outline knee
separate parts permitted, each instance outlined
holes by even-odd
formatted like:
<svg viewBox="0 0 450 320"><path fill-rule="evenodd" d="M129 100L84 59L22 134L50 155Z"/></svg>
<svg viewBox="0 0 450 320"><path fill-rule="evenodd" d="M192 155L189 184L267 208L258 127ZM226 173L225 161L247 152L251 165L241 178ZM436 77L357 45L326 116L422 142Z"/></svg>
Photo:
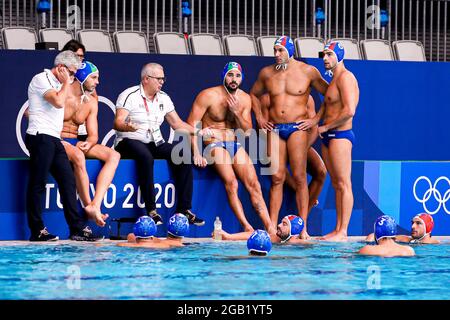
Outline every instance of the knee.
<svg viewBox="0 0 450 320"><path fill-rule="evenodd" d="M351 181L346 179L340 178L338 179L337 179L332 183L335 190L338 191L345 191L349 189L351 189Z"/></svg>
<svg viewBox="0 0 450 320"><path fill-rule="evenodd" d="M302 185L306 185L307 183L307 179L306 172L300 172L302 173L297 173L293 175L293 180L294 178L295 183L297 186Z"/></svg>
<svg viewBox="0 0 450 320"><path fill-rule="evenodd" d="M286 177L286 172L283 170L282 172L278 172L273 175L272 176L272 185L280 185L284 184Z"/></svg>
<svg viewBox="0 0 450 320"><path fill-rule="evenodd" d="M248 190L251 195L261 194L261 188L258 179L255 177L256 178L252 179L246 183L247 190Z"/></svg>
<svg viewBox="0 0 450 320"><path fill-rule="evenodd" d="M76 152L75 152L72 157L71 160L75 168L83 170L85 170L86 165L84 153L80 150Z"/></svg>
<svg viewBox="0 0 450 320"><path fill-rule="evenodd" d="M232 194L237 194L238 190L238 183L237 179L233 178L235 179L228 179L224 182L227 193Z"/></svg>
<svg viewBox="0 0 450 320"><path fill-rule="evenodd" d="M323 183L325 181L327 173L327 168L326 170L325 166L321 166L316 172L314 179L319 181Z"/></svg>
<svg viewBox="0 0 450 320"><path fill-rule="evenodd" d="M121 158L121 157L120 153L114 150L113 149L109 158L109 160L117 166L118 165Z"/></svg>

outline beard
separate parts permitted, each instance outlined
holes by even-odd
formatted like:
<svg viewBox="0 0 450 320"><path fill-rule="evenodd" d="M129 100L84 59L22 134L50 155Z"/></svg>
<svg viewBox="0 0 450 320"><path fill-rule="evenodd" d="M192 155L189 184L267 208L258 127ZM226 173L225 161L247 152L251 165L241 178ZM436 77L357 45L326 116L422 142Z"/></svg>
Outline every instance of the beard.
<svg viewBox="0 0 450 320"><path fill-rule="evenodd" d="M225 83L225 88L226 88L228 92L233 93L234 93L240 88L240 84L239 84L235 82L231 82L229 83ZM233 85L234 83L235 87L236 88L232 88L231 85Z"/></svg>

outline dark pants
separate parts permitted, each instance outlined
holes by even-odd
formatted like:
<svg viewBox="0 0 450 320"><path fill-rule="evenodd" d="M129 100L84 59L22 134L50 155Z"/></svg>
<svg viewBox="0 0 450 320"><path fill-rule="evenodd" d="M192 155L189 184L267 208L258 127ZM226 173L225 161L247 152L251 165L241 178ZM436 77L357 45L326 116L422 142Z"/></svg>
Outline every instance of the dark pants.
<svg viewBox="0 0 450 320"><path fill-rule="evenodd" d="M154 159L163 159L167 160L174 177L176 191L177 193L177 206L176 208L178 212L191 209L191 205L193 185L193 180L192 165L183 163L179 164L174 164L171 158L171 155L174 145L168 143L164 143L157 147L153 142L146 144L137 140L131 139L124 139L120 141L115 149L121 154L122 158L134 159L136 161L137 169L138 182L144 199L147 212L156 209L154 190Z"/></svg>
<svg viewBox="0 0 450 320"><path fill-rule="evenodd" d="M46 190L46 184L49 171L55 179L58 185L63 205L65 218L69 226L70 232L72 234L82 230L85 224L85 220L78 213L77 206L75 177L63 145L59 139L45 134L38 134L35 136L26 134L25 143L30 153L30 169L28 186L27 191L27 205L28 224L32 234L37 234L45 227L42 218L42 200Z"/></svg>

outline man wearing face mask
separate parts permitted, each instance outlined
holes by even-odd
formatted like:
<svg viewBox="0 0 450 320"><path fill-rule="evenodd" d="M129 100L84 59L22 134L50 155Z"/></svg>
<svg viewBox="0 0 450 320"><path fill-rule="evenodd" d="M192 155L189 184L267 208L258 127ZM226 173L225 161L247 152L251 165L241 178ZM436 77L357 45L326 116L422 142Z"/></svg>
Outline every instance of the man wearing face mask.
<svg viewBox="0 0 450 320"><path fill-rule="evenodd" d="M26 132L25 143L30 153L30 167L27 194L27 209L28 223L31 233L30 241L57 241L59 237L49 233L42 219L42 199L44 195L48 173L50 172L58 183L64 210L64 215L69 226L70 238L74 240L87 241L95 240L90 229L86 225L86 221L77 212L76 188L74 175L60 138L64 119L64 108L70 92L70 86L74 79L74 75L82 64L74 52L70 51L63 51L56 56L53 69L46 69L33 77L28 87L29 109L29 124Z"/></svg>
<svg viewBox="0 0 450 320"><path fill-rule="evenodd" d="M251 202L269 234L275 234L275 227L271 222L254 166L246 151L237 139L235 129L246 131L252 128L251 113L251 100L249 95L239 88L244 76L241 65L235 62L230 62L225 65L222 74L222 84L214 87L208 88L200 92L193 103L192 109L187 121L190 125L195 126L201 121L204 128L210 126L214 128L214 139L205 142L206 146L203 155L199 150L197 138L191 138L195 165L205 167L207 163L206 157L212 163L224 183L230 206L245 231L253 233L253 228L246 219L243 207L238 196L238 177L242 182L250 194Z"/></svg>
<svg viewBox="0 0 450 320"><path fill-rule="evenodd" d="M305 221L305 227L302 232L301 239L309 239L307 231L308 204L309 200L306 170L306 160L311 141L311 130L298 130L298 124L309 118L307 105L312 87L322 94L326 92L328 85L316 68L294 59L294 42L287 36L282 36L275 41L274 46L275 64L262 68L251 90L252 108L259 126L268 131L268 151L271 161L271 166L274 170L270 192L270 206L269 211L272 222L276 225L283 198L283 187L286 177L286 165L288 158L296 186L296 202L299 216ZM270 96L270 104L268 110L269 116L268 121L262 114L260 98L266 93Z"/></svg>
<svg viewBox="0 0 450 320"><path fill-rule="evenodd" d="M320 119L324 122L317 128L322 141L322 156L330 176L336 196L336 209L337 219L335 230L324 236L322 240L333 241L346 241L348 228L353 206L353 197L351 179L351 168L352 162L351 153L355 137L352 128L352 121L355 114L359 99L359 89L357 79L345 66L343 62L345 51L341 43L335 41L327 44L324 49L323 61L328 74L333 77L327 90L324 103L314 118L305 121L299 125L299 129L306 130L319 124Z"/></svg>

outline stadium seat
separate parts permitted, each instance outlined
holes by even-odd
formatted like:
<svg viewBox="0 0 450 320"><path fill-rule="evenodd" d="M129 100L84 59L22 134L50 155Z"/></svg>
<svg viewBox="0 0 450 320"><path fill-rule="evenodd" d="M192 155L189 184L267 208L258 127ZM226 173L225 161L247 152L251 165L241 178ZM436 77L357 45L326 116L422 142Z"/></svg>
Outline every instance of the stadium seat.
<svg viewBox="0 0 450 320"><path fill-rule="evenodd" d="M77 39L86 47L86 51L101 52L114 52L113 45L109 33L105 31L96 29L85 29L77 32Z"/></svg>
<svg viewBox="0 0 450 320"><path fill-rule="evenodd" d="M279 36L261 36L257 38L257 39L260 55L263 56L273 57L274 55L274 44L276 40Z"/></svg>
<svg viewBox="0 0 450 320"><path fill-rule="evenodd" d="M344 46L345 54L345 59L348 59L361 60L362 58L361 52L358 44L357 40L348 38L338 38L330 40L333 41L338 41Z"/></svg>
<svg viewBox="0 0 450 320"><path fill-rule="evenodd" d="M319 52L323 51L325 45L325 41L321 38L308 37L304 37L302 38L296 38L294 41L296 52L297 57L302 58L319 58Z"/></svg>
<svg viewBox="0 0 450 320"><path fill-rule="evenodd" d="M115 45L117 52L126 53L149 53L149 48L147 39L145 33L136 31L118 31L113 34Z"/></svg>
<svg viewBox="0 0 450 320"><path fill-rule="evenodd" d="M391 47L389 41L385 40L373 39L366 40L360 40L360 46L362 50L363 55L365 60L385 60L390 61L395 60L393 52Z"/></svg>
<svg viewBox="0 0 450 320"><path fill-rule="evenodd" d="M39 32L40 41L45 42L57 42L58 44L58 49L61 50L67 42L73 39L74 39L74 37L71 31L65 29L59 28L49 28L45 29L41 29Z"/></svg>
<svg viewBox="0 0 450 320"><path fill-rule="evenodd" d="M38 43L38 38L36 34L35 29L31 28L23 27L6 27L1 30L3 40L4 48L7 49L16 49L35 50L35 45L37 41Z"/></svg>
<svg viewBox="0 0 450 320"><path fill-rule="evenodd" d="M224 55L224 52L221 39L219 35L206 33L199 33L197 34L191 34L188 38L191 49L192 54L197 55Z"/></svg>
<svg viewBox="0 0 450 320"><path fill-rule="evenodd" d="M153 35L153 38L156 51L159 54L190 54L189 46L185 37L183 33L169 32L158 32Z"/></svg>
<svg viewBox="0 0 450 320"><path fill-rule="evenodd" d="M426 57L424 48L421 42L417 41L407 40L402 40L400 41L395 41L392 43L397 60L402 61L426 61Z"/></svg>
<svg viewBox="0 0 450 320"><path fill-rule="evenodd" d="M226 55L245 56L258 56L258 50L255 41L254 37L246 35L228 35L223 38L225 49Z"/></svg>

